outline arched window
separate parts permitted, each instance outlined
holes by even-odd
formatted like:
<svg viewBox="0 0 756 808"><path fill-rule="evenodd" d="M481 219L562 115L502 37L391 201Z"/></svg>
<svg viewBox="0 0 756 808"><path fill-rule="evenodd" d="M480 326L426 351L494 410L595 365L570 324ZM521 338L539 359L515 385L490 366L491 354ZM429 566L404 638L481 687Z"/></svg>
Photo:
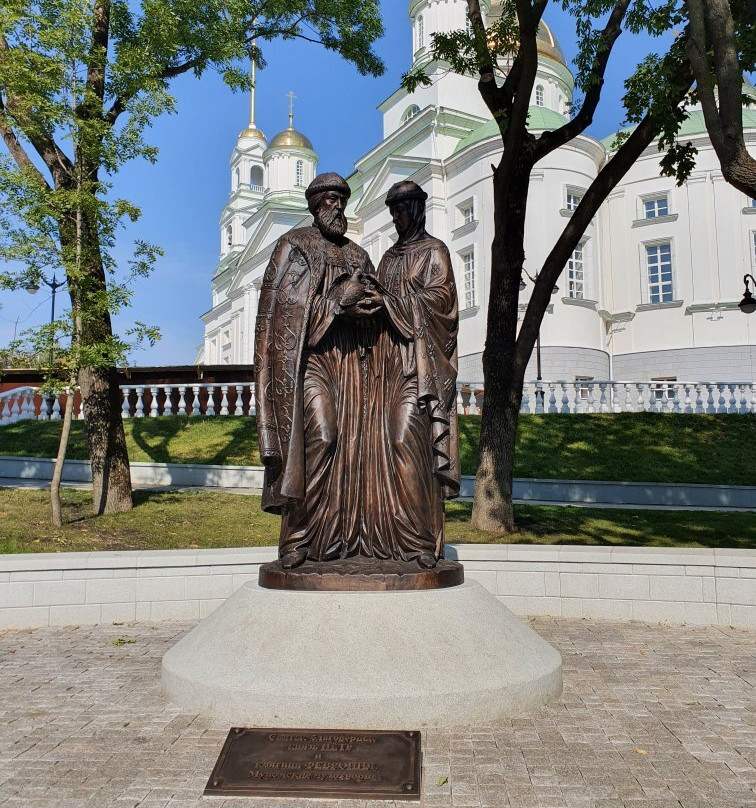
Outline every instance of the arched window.
<svg viewBox="0 0 756 808"><path fill-rule="evenodd" d="M537 106L544 106L544 89L542 85L537 85L535 92L535 102Z"/></svg>
<svg viewBox="0 0 756 808"><path fill-rule="evenodd" d="M238 189L238 188L240 184L240 172L238 167L237 167L234 172L234 177L233 186L234 190Z"/></svg>
<svg viewBox="0 0 756 808"><path fill-rule="evenodd" d="M417 50L419 50L425 46L425 37L424 20L423 15L419 15L417 19Z"/></svg>
<svg viewBox="0 0 756 808"><path fill-rule="evenodd" d="M406 123L408 121L412 119L420 113L420 109L418 105L413 104L404 111L402 118L402 123Z"/></svg>
<svg viewBox="0 0 756 808"><path fill-rule="evenodd" d="M233 244L233 232L232 227L229 223L226 228L226 245L230 248Z"/></svg>
<svg viewBox="0 0 756 808"><path fill-rule="evenodd" d="M304 185L304 164L303 160L297 160L295 170L295 186L300 187Z"/></svg>
<svg viewBox="0 0 756 808"><path fill-rule="evenodd" d="M258 190L262 189L264 183L264 179L263 170L260 166L253 166L250 171L250 184L254 190Z"/></svg>

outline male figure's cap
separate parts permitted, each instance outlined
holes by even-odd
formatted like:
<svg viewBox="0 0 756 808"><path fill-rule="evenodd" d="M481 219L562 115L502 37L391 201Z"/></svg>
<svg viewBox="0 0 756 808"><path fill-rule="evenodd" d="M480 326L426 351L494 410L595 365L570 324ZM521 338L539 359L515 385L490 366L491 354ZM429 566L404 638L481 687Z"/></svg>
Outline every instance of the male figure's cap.
<svg viewBox="0 0 756 808"><path fill-rule="evenodd" d="M351 189L343 177L336 173L324 173L315 177L308 187L305 192L305 196L308 201L316 194L332 191L336 191L344 195L348 198L351 196Z"/></svg>
<svg viewBox="0 0 756 808"><path fill-rule="evenodd" d="M385 203L388 207L399 202L411 199L427 200L428 195L416 182L405 180L396 183L390 188L386 197Z"/></svg>

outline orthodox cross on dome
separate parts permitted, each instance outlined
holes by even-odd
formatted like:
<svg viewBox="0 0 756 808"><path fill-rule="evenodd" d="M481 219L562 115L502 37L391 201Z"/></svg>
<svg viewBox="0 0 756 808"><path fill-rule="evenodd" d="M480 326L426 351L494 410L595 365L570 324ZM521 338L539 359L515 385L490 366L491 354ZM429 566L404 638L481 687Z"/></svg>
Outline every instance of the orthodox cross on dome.
<svg viewBox="0 0 756 808"><path fill-rule="evenodd" d="M250 128L255 128L255 102L256 80L256 66L254 57L251 62L251 81L250 94L251 98L250 107Z"/></svg>
<svg viewBox="0 0 756 808"><path fill-rule="evenodd" d="M290 91L286 94L289 99L289 129L293 131L294 107L294 99L297 98L293 92L294 91Z"/></svg>

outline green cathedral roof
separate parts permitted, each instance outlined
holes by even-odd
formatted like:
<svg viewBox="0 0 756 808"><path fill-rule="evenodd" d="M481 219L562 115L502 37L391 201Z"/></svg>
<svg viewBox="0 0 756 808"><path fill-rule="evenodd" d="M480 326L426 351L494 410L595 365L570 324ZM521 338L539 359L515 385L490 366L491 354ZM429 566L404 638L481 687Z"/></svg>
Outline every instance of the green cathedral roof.
<svg viewBox="0 0 756 808"><path fill-rule="evenodd" d="M554 130L565 124L567 120L564 116L549 108L538 106L529 106L528 129L533 131ZM486 140L499 134L499 129L496 121L491 119L474 130L457 144L454 155L479 142Z"/></svg>
<svg viewBox="0 0 756 808"><path fill-rule="evenodd" d="M678 137L682 138L705 134L707 133L703 112L699 110L690 113L688 118L683 122L678 133ZM743 123L744 129L756 129L756 108L750 107L743 107ZM618 133L613 133L601 140L607 151L612 151L613 144ZM634 125L620 130L620 133L630 134L636 128Z"/></svg>

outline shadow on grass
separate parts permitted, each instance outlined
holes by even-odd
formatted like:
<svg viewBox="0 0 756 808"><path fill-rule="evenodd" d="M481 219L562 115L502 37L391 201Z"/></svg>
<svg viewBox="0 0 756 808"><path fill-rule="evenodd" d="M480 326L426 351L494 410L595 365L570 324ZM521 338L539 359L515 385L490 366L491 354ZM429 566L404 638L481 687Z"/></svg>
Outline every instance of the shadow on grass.
<svg viewBox="0 0 756 808"><path fill-rule="evenodd" d="M174 416L155 419L134 419L130 422L130 435L135 448L142 454L134 453L133 461L143 457L152 462L169 463L193 463L218 465L229 464L249 464L254 462L259 453L258 448L256 422L255 417L183 417Z"/></svg>
<svg viewBox="0 0 756 808"><path fill-rule="evenodd" d="M752 512L677 511L616 509L611 510L563 506L533 506L515 505L515 518L519 532L506 538L509 543L564 545L571 544L607 546L668 547L677 546L740 549L756 549L756 521ZM446 522L451 525L469 525L472 507L470 503L447 503ZM495 542L500 539L496 535L476 532L479 538L470 539Z"/></svg>

